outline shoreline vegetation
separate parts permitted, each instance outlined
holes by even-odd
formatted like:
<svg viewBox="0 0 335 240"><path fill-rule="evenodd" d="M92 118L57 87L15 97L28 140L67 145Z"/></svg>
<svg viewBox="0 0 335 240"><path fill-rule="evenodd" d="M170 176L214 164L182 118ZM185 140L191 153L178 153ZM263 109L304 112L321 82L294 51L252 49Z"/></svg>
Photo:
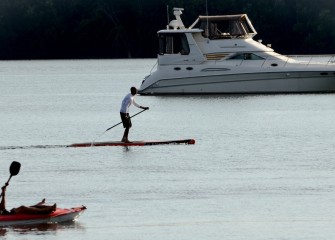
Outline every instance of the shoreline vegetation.
<svg viewBox="0 0 335 240"><path fill-rule="evenodd" d="M3 0L0 4L0 60L49 59L98 59L121 58L156 58L158 46L157 31L165 28L169 19L173 19L172 7L180 7L185 9L182 17L186 26L191 25L198 15L206 15L206 0L190 0L124 0L120 1L112 0ZM273 1L263 0L207 0L208 10L209 15L215 15L247 13L258 33L254 39L257 40L262 39L264 44L271 44L275 51L284 54L335 54L335 4L329 0L277 0Z"/></svg>

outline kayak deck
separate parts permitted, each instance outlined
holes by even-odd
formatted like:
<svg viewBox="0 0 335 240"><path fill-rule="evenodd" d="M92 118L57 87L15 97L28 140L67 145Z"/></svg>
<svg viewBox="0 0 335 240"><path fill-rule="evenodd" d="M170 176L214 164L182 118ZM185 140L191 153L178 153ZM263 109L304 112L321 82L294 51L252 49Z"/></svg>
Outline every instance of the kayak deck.
<svg viewBox="0 0 335 240"><path fill-rule="evenodd" d="M157 145L176 144L195 144L195 140L193 139L183 139L182 140L178 140L158 141L135 141L127 143L119 141L100 142L80 143L76 143L66 146L69 147L84 147L103 146L144 146Z"/></svg>
<svg viewBox="0 0 335 240"><path fill-rule="evenodd" d="M5 215L1 215L0 218L0 226L10 226L27 225L31 225L49 223L57 223L68 222L76 220L86 209L85 205L80 207L76 207L68 209L58 208L53 212L50 214L21 214Z"/></svg>

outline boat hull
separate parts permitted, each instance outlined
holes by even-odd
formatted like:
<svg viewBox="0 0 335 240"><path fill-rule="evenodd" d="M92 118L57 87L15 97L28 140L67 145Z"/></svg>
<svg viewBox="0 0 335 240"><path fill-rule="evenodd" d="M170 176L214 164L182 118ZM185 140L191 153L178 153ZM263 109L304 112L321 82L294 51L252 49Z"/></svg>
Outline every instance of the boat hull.
<svg viewBox="0 0 335 240"><path fill-rule="evenodd" d="M153 81L149 78L152 77L156 78L155 74L144 81L152 81L154 83L152 84L140 89L139 93L145 95L176 94L236 94L240 93L244 94L261 93L302 93L335 92L335 71L286 71L284 72L273 72L226 74L212 74L192 76L184 76L163 77Z"/></svg>
<svg viewBox="0 0 335 240"><path fill-rule="evenodd" d="M68 222L76 220L86 209L85 205L80 207L78 207L67 209L57 208L53 213L45 215L46 214L24 214L4 215L0 216L0 226L14 226L33 225L51 223L57 223Z"/></svg>

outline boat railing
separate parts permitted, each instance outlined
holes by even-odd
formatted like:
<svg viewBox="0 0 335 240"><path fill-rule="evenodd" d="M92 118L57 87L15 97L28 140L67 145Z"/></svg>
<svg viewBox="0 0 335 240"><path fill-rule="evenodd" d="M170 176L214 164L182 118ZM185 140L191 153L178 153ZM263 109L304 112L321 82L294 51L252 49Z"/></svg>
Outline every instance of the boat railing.
<svg viewBox="0 0 335 240"><path fill-rule="evenodd" d="M153 66L150 71L150 75L151 75L153 70L155 69L158 64L158 59Z"/></svg>
<svg viewBox="0 0 335 240"><path fill-rule="evenodd" d="M335 55L292 55L284 56L280 55L278 56L271 56L263 60L256 61L252 60L243 59L239 60L234 60L234 64L232 61L231 63L236 66L245 66L245 64L250 66L251 62L252 63L261 67L261 68L270 66L273 67L279 66L283 67L287 67L288 64L292 63L296 64L300 64L301 67L307 67L312 64L319 64L326 65L335 66ZM223 60L218 60L219 63Z"/></svg>
<svg viewBox="0 0 335 240"><path fill-rule="evenodd" d="M322 64L331 65L335 65L335 55L290 55L286 57L296 60L297 62L306 63L307 65L307 66L311 64Z"/></svg>

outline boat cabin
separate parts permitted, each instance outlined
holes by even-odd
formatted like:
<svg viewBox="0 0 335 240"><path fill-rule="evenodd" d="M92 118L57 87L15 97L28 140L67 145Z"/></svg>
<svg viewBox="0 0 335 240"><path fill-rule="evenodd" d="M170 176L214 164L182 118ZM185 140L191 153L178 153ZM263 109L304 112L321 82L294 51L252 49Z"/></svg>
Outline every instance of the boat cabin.
<svg viewBox="0 0 335 240"><path fill-rule="evenodd" d="M192 45L196 45L194 41L205 41L205 39L213 40L236 39L244 39L253 38L257 33L246 14L210 16L199 16L195 22L189 27L186 29L180 17L183 9L179 8L174 8L174 14L176 19L171 21L165 30L161 30L158 32L159 44L159 55L172 54L189 55L192 50Z"/></svg>

